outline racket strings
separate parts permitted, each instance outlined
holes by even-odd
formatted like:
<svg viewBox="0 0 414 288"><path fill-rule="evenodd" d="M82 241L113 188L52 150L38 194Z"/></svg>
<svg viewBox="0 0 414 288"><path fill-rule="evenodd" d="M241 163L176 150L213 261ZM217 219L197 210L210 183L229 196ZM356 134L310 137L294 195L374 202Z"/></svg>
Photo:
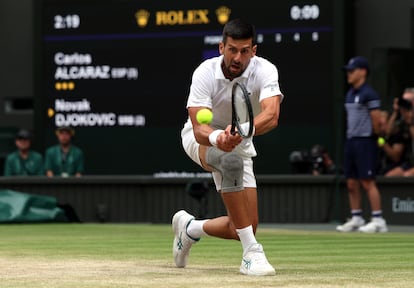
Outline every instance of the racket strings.
<svg viewBox="0 0 414 288"><path fill-rule="evenodd" d="M250 94L242 83L236 82L233 87L232 94L232 103L233 109L232 113L233 117L232 130L236 131L243 137L247 138L251 136L253 132L253 111L252 106L250 100Z"/></svg>

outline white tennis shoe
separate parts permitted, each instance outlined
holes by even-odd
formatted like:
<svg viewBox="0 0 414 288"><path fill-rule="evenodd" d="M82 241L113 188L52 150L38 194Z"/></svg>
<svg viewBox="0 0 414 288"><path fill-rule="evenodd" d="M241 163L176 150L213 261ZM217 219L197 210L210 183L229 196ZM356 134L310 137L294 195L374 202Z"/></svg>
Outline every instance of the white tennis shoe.
<svg viewBox="0 0 414 288"><path fill-rule="evenodd" d="M252 245L251 245L243 256L240 268L240 273L245 275L260 276L269 276L277 274L275 270L268 262L264 252L261 244L257 243Z"/></svg>
<svg viewBox="0 0 414 288"><path fill-rule="evenodd" d="M386 223L386 221L381 217L373 217L369 223L363 226L359 227L358 231L366 233L387 232L388 230Z"/></svg>
<svg viewBox="0 0 414 288"><path fill-rule="evenodd" d="M174 214L172 221L172 227L175 234L173 245L173 255L176 266L180 268L183 268L187 265L191 246L199 240L190 238L187 234L186 229L191 220L196 218L182 209Z"/></svg>
<svg viewBox="0 0 414 288"><path fill-rule="evenodd" d="M345 223L336 227L336 230L340 232L348 232L357 231L359 228L365 224L365 220L361 217L353 217Z"/></svg>

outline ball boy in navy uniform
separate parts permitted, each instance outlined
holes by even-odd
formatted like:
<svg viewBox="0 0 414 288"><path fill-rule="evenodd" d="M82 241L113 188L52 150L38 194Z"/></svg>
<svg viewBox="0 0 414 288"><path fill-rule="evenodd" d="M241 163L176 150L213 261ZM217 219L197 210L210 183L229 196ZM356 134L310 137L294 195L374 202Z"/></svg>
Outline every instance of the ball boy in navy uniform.
<svg viewBox="0 0 414 288"><path fill-rule="evenodd" d="M347 82L351 86L346 95L345 104L345 108L347 116L347 125L345 149L344 162L344 170L349 197L352 218L342 225L336 226L338 231L344 232L357 231L371 233L388 231L386 223L382 216L381 199L380 193L376 184L376 168L378 156L377 135L380 130L380 120L381 116L380 105L380 98L373 88L366 83L367 77L369 73L369 63L364 57L356 56L350 60L344 68L347 74ZM362 217L361 194L361 186L367 193L371 209L372 216L370 221L367 225Z"/></svg>

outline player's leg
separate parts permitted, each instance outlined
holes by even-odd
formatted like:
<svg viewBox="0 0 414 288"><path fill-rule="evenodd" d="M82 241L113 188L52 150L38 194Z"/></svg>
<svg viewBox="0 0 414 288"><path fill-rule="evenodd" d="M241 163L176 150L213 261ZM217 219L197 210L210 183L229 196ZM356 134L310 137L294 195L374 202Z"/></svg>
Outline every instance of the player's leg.
<svg viewBox="0 0 414 288"><path fill-rule="evenodd" d="M251 159L243 159L238 155L234 153L225 153L214 147L209 147L207 151L205 160L207 164L215 169L215 178L216 187L220 192L228 213L227 218L222 217L209 220L203 224L205 232L209 235L224 238L239 239L242 245L243 251L242 263L240 267L240 273L248 275L275 275L275 269L268 262L263 250L262 245L258 243L255 236L255 232L258 220L256 183L253 171L253 163Z"/></svg>
<svg viewBox="0 0 414 288"><path fill-rule="evenodd" d="M211 219L195 220L194 216L181 209L173 215L172 221L172 225L175 236L173 243L173 255L176 266L181 268L186 266L188 261L190 250L193 244L197 242L202 236L208 235L204 228L204 224ZM196 163L208 171L213 171L213 168L208 165L205 160L205 157L208 147L198 144L196 140L191 126L185 125L181 133L183 147L187 155ZM228 216L224 216L213 219L213 225L210 227L216 227L216 231L221 231L221 238L232 239L238 239L236 232L234 227L229 228L231 225ZM211 232L211 235L218 234L218 232Z"/></svg>
<svg viewBox="0 0 414 288"><path fill-rule="evenodd" d="M254 243L244 254L242 263L247 259L245 266L241 267L240 271L245 274L252 275L274 275L276 270L268 263L261 245L257 243L254 235L258 221L256 184L253 172L252 161L248 161L246 166L248 173L243 173L243 168L236 169L235 163L241 163L235 157L224 157L225 166L220 168L225 171L212 173L221 178L220 180L215 179L216 187L218 183L224 184L225 189L217 188L224 193L235 193L233 197L224 196L223 200L226 204L227 199L237 199L243 203L247 203L248 208L244 211L248 210L252 212L253 217L247 221L245 217L238 225L249 225L238 230L229 216L218 217L214 219L196 220L189 214L184 211L180 211L175 214L173 218L173 227L175 234L173 250L174 257L177 267L183 267L187 264L190 248L202 235L209 235L205 230L213 229L211 233L223 238L230 239L241 239L241 243ZM184 149L191 159L208 171L212 171L213 167L206 160L207 150L213 148L200 145L196 142L193 134L190 129L183 129L182 134L182 141ZM244 175L246 175L246 184L253 182L254 189L244 189ZM214 159L215 164L222 162L221 154L216 151ZM235 187L231 187L234 182L229 179L234 176L238 183ZM236 215L238 211L232 212L232 206L228 210L229 215Z"/></svg>
<svg viewBox="0 0 414 288"><path fill-rule="evenodd" d="M250 215L250 211L248 194L251 193L254 197L250 196L254 201L252 206L257 204L257 194L255 188L256 184L253 173L251 159L243 159L235 153L226 153L214 147L210 147L200 154L203 163L214 170L213 177L216 185L216 189L221 192L221 196L227 210L227 216L209 220L203 224L203 229L208 235L228 239L239 239L238 229L243 229L250 226L249 230L253 231L253 219ZM247 245L253 243L245 243L249 239L240 239L243 243ZM245 185L254 186L250 188L244 188ZM252 211L257 213L257 207Z"/></svg>
<svg viewBox="0 0 414 288"><path fill-rule="evenodd" d="M174 232L173 249L173 255L175 263L177 267L182 268L187 265L191 247L195 243L199 241L199 237L193 237L188 234L187 230L190 223L196 218L182 209L173 215L172 222L172 227ZM201 166L199 154L199 149L200 145L196 141L191 125L185 124L185 125L181 132L182 145L187 155L196 163ZM202 227L202 222L198 226Z"/></svg>
<svg viewBox="0 0 414 288"><path fill-rule="evenodd" d="M235 229L240 229L251 225L252 227L253 234L255 234L258 222L257 199L257 192L255 187L247 187L242 191L238 192L220 193L227 209L227 216L223 216L211 219L204 223L203 228L207 235L225 239L234 239L239 240L239 237ZM238 217L232 217L233 215Z"/></svg>

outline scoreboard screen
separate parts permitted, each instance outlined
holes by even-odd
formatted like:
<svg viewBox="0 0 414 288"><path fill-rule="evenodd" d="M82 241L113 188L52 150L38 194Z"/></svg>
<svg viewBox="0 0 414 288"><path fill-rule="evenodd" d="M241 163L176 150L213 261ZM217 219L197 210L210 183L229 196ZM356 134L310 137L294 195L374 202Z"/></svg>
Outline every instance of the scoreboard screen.
<svg viewBox="0 0 414 288"><path fill-rule="evenodd" d="M36 73L38 79L35 128L39 145L43 149L56 143L55 128L68 125L75 129L74 143L83 149L85 154L85 169L87 174L148 174L161 175L197 173L202 171L185 154L181 146L180 131L187 117L186 104L192 73L203 60L217 55L223 25L231 19L241 17L255 24L257 30L258 54L272 61L279 68L281 90L286 96L282 108L279 128L267 135L257 137L258 160L257 173L264 174L286 172L287 149L295 149L288 144L298 136L290 136L305 128L316 127L320 135L330 135L332 127L332 81L334 33L332 0L306 1L278 1L274 3L263 0L256 0L253 5L249 2L222 1L96 0L41 0L37 12L37 39L38 47Z"/></svg>

